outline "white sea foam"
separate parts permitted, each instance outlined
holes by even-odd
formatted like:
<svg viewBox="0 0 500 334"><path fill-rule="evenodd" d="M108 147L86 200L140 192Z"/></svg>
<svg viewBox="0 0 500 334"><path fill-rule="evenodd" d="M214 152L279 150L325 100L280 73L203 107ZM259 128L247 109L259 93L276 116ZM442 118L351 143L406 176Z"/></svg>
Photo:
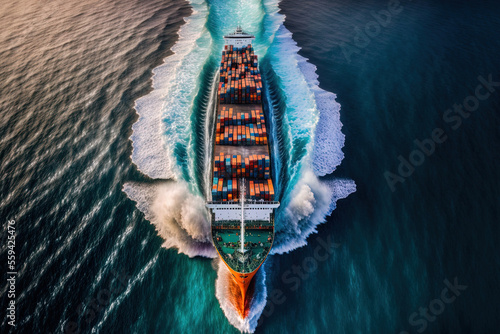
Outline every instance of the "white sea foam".
<svg viewBox="0 0 500 334"><path fill-rule="evenodd" d="M316 125L314 142L313 159L312 163L315 174L319 176L324 176L332 173L344 158L344 154L342 150L345 140L345 135L341 132L342 124L340 120L340 104L335 100L337 95L319 88L319 84L316 66L308 62L308 59L297 54L298 64L309 86L309 88L314 94L316 107L319 111L319 119Z"/></svg>
<svg viewBox="0 0 500 334"><path fill-rule="evenodd" d="M315 65L309 63L307 59L298 54L299 49L291 34L282 24L276 34L276 42L274 46L278 52L273 52L274 58L273 67L281 80L287 101L287 118L291 133L293 139L313 134L314 139L311 143L312 148L308 148L308 152L312 152L312 162L306 162L312 164L315 175L322 176L331 174L344 158L343 149L345 137L341 131L342 125L340 121L340 104L335 101L336 95L319 88L319 83Z"/></svg>
<svg viewBox="0 0 500 334"><path fill-rule="evenodd" d="M325 221L326 217L336 208L336 202L340 199L345 198L356 190L356 186L353 180L345 179L336 179L324 181L319 179L310 169L304 171L300 180L295 186L290 195L291 199L282 212L281 223L276 226L276 231L275 242L271 251L274 254L280 254L292 251L300 247L307 245L307 237L316 231L317 226Z"/></svg>
<svg viewBox="0 0 500 334"><path fill-rule="evenodd" d="M133 146L132 161L137 165L138 169L152 178L173 179L177 178L179 172L175 163L174 150L177 143L189 145L190 114L199 76L206 58L209 53L210 36L204 26L207 18L207 6L202 0L191 0L193 12L185 21L179 32L179 40L172 49L174 54L166 58L163 64L153 70L153 90L147 95L137 100L135 107L140 119L133 125L133 133L131 137Z"/></svg>
<svg viewBox="0 0 500 334"><path fill-rule="evenodd" d="M216 253L211 240L210 227L205 206L205 202L203 198L192 194L188 189L187 184L181 181L177 182L172 181L154 184L134 183L128 183L124 185L124 192L133 200L137 203L137 207L145 214L145 218L152 222L159 234L164 240L163 246L166 248L174 248L190 257L201 256L211 258L215 257Z"/></svg>

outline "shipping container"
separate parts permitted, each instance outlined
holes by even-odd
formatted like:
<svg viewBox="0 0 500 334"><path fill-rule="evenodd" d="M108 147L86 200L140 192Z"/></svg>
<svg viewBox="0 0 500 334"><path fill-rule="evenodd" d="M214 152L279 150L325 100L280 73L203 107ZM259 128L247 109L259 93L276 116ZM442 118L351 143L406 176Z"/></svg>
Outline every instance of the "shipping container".
<svg viewBox="0 0 500 334"><path fill-rule="evenodd" d="M269 194L270 198L269 200L273 201L274 199L274 189L273 184L271 179L268 180Z"/></svg>

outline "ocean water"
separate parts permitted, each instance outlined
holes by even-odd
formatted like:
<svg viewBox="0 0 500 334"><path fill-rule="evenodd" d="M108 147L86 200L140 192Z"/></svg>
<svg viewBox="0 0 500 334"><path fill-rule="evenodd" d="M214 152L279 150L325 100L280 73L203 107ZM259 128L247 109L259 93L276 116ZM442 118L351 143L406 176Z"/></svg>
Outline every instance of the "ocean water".
<svg viewBox="0 0 500 334"><path fill-rule="evenodd" d="M16 219L17 280L16 284L17 326L12 329L2 317L2 332L37 333L239 333L238 329L260 333L495 333L498 327L500 262L498 258L499 151L499 86L460 122L442 119L448 109L474 95L480 77L500 81L499 5L492 0L476 4L463 1L405 2L392 8L391 20L379 13L378 30L373 14L388 9L388 1L210 1L38 2L27 0L0 4L0 92L0 169L2 173L0 210L5 236L7 220ZM256 48L266 86L266 111L271 121L278 192L282 203L277 220L277 245L259 275L257 292L249 321L236 320L224 300L223 275L210 243L203 199L206 189L210 123L206 117L223 36L237 24L256 35ZM392 190L384 174L398 174L399 156L406 158L438 127L447 136L421 164ZM442 289L456 280L462 286L453 302L440 302ZM2 287L2 309L7 309L6 283ZM431 308L426 320L419 308ZM4 260L8 254L3 241L1 253Z"/></svg>

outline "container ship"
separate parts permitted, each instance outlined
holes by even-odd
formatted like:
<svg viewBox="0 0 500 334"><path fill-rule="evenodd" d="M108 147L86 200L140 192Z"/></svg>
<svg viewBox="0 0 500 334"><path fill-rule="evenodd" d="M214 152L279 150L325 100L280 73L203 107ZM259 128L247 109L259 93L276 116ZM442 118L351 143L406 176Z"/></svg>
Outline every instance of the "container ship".
<svg viewBox="0 0 500 334"><path fill-rule="evenodd" d="M239 26L234 33L224 36L225 44L222 54L218 76L217 102L213 111L214 122L213 149L211 169L212 181L212 188L207 205L210 210L212 239L219 256L231 273L230 288L233 304L244 319L248 315L252 294L252 280L268 255L274 240L274 210L279 207L279 202L275 200L275 195L271 169L270 145L268 135L268 126L262 103L262 82L258 64L258 59L253 50L252 43L255 37L244 32Z"/></svg>

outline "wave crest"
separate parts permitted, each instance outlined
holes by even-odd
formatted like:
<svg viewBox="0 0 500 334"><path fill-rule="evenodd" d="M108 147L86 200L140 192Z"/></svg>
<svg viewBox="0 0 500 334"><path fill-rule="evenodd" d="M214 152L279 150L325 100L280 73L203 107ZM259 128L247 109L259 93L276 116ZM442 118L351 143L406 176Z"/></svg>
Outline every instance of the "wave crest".
<svg viewBox="0 0 500 334"><path fill-rule="evenodd" d="M137 203L137 207L145 214L145 218L151 222L155 227L158 233L164 240L163 247L178 249L179 253L183 253L190 257L201 256L211 258L216 257L216 252L212 244L210 226L205 206L205 202L202 197L194 195L190 192L186 183L182 182L162 182L158 184L130 183L126 183L123 190L128 196Z"/></svg>
<svg viewBox="0 0 500 334"><path fill-rule="evenodd" d="M345 198L350 194L356 191L356 186L353 180L346 179L320 180L310 168L303 172L303 175L290 193L290 199L283 209L276 228L275 242L271 251L274 254L282 254L307 245L307 239L309 235L315 232L318 225L324 222L327 216L331 214L336 207L336 202L340 199Z"/></svg>

